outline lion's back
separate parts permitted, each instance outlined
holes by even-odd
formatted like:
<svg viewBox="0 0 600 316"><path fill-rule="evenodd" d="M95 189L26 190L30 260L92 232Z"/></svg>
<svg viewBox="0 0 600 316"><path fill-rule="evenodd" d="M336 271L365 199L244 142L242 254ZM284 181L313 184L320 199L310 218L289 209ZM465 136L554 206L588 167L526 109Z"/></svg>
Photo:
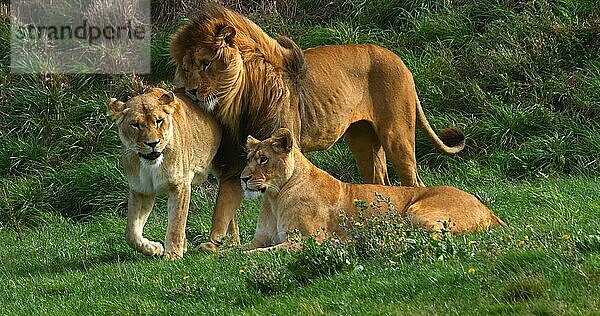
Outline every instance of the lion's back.
<svg viewBox="0 0 600 316"><path fill-rule="evenodd" d="M392 75L397 76L401 73L410 72L398 55L386 48L372 44L355 44L353 45L334 45L320 46L304 50L304 54L310 69L317 67L323 67L329 69L340 69L357 74L365 74L375 72L386 72L390 71Z"/></svg>

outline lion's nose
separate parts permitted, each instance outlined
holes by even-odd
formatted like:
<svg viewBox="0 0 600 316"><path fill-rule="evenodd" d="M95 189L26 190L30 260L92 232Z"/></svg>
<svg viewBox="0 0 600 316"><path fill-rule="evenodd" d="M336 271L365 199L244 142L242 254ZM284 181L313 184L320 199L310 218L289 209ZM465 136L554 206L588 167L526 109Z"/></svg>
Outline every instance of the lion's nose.
<svg viewBox="0 0 600 316"><path fill-rule="evenodd" d="M246 183L250 180L251 176L242 176L240 177L243 182Z"/></svg>
<svg viewBox="0 0 600 316"><path fill-rule="evenodd" d="M157 141L145 141L144 143L148 146L152 148L155 148L160 142L160 140L155 140Z"/></svg>

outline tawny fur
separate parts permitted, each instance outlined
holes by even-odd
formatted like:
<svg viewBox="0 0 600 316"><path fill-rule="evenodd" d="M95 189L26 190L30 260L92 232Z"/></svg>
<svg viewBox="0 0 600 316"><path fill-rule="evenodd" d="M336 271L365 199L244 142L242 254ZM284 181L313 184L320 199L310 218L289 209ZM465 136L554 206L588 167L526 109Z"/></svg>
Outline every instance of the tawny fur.
<svg viewBox="0 0 600 316"><path fill-rule="evenodd" d="M111 98L108 107L108 114L117 121L122 147L122 163L130 188L128 207L126 240L129 245L138 251L150 256L163 256L170 260L181 258L186 250L185 228L190 201L191 185L206 180L211 167L211 162L220 144L221 132L215 120L203 110L198 108L187 96L155 88L149 92L132 98L125 103ZM160 242L151 241L143 237L143 228L150 213L157 193L166 193L168 197L168 223L164 246ZM150 154L153 148L146 143L157 142L155 151L163 153L154 160L143 158L139 154Z"/></svg>
<svg viewBox="0 0 600 316"><path fill-rule="evenodd" d="M457 153L465 146L465 135L456 128L442 134L443 140L438 137L427 121L418 99L412 75L399 57L387 49L373 45L325 46L302 51L292 40L285 38L274 40L251 21L241 15L216 4L210 4L198 11L188 24L181 27L172 38L170 52L176 67L176 80L200 105L210 108L223 128L223 141L215 160L223 179L220 185L210 238L212 244L217 244L233 221L242 193L237 185L237 179L244 165L244 154L242 150L247 134L266 139L280 126L290 129L303 152L327 149L343 137L356 160L361 177L368 183L389 184L386 159L391 161L403 185L412 186L424 186L417 173L415 150L415 130L418 125L438 149L446 153Z"/></svg>
<svg viewBox="0 0 600 316"><path fill-rule="evenodd" d="M491 227L505 226L505 223L496 216L474 196L456 188L446 186L424 187L406 187L343 183L313 165L293 143L293 136L288 129L280 129L271 137L261 142L252 137L248 138L248 163L241 176L242 186L248 195L253 195L257 192L264 192L263 206L257 223L256 232L249 248L286 248L292 245L286 240L287 234L295 230L306 236L316 236L318 241L327 236L346 236L339 224L339 210L345 210L348 216L355 218L359 209L352 202L357 199L369 202L375 200L375 192L389 198L401 216L406 216L413 225L436 231L441 230L444 221L450 224L450 233L455 234L487 229ZM376 215L366 213L366 217Z"/></svg>

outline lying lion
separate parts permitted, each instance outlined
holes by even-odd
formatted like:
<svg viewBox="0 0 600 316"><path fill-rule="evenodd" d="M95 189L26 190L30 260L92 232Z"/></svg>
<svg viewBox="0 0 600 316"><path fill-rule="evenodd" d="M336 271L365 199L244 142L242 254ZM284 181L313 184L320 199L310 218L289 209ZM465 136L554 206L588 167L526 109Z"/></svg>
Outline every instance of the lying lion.
<svg viewBox="0 0 600 316"><path fill-rule="evenodd" d="M368 200L377 192L389 198L401 214L407 216L413 225L423 227L430 230L440 230L446 221L454 224L450 228L450 233L454 234L486 229L490 227L505 226L504 222L496 216L474 196L456 188L447 186L427 187L404 187L367 184L349 184L341 182L313 165L298 149L289 130L283 128L277 130L271 137L261 142L249 135L247 142L247 164L241 175L241 183L246 197L257 197L264 192L263 206L260 213L254 237L249 247L267 249L288 248L292 245L286 239L287 233L297 229L302 235L314 235L318 232L325 232L318 235L317 240L334 233L338 236L345 235L338 223L340 210L345 210L350 217L356 217L358 210L353 204L353 199Z"/></svg>
<svg viewBox="0 0 600 316"><path fill-rule="evenodd" d="M220 143L221 131L214 119L190 101L187 96L154 87L150 92L132 98L125 103L112 98L108 105L108 113L117 123L122 146L123 167L130 187L128 206L126 241L132 247L143 254L151 256L163 256L169 260L181 258L187 249L185 233L185 229L190 200L192 182L201 182L205 180L210 169L211 163ZM142 236L144 226L153 206L156 193L166 192L168 196L168 226L164 244L148 240Z"/></svg>

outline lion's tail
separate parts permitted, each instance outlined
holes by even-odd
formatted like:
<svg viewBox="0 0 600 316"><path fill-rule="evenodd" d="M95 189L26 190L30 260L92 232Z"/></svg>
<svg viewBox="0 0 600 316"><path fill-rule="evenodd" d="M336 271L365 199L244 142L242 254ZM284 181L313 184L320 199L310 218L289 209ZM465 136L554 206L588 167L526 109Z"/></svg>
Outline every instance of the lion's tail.
<svg viewBox="0 0 600 316"><path fill-rule="evenodd" d="M417 97L416 101L417 113L417 122L428 138L439 150L447 154L454 154L460 152L465 146L465 136L463 132L457 128L451 127L441 130L439 137L431 127L421 106L420 102Z"/></svg>

